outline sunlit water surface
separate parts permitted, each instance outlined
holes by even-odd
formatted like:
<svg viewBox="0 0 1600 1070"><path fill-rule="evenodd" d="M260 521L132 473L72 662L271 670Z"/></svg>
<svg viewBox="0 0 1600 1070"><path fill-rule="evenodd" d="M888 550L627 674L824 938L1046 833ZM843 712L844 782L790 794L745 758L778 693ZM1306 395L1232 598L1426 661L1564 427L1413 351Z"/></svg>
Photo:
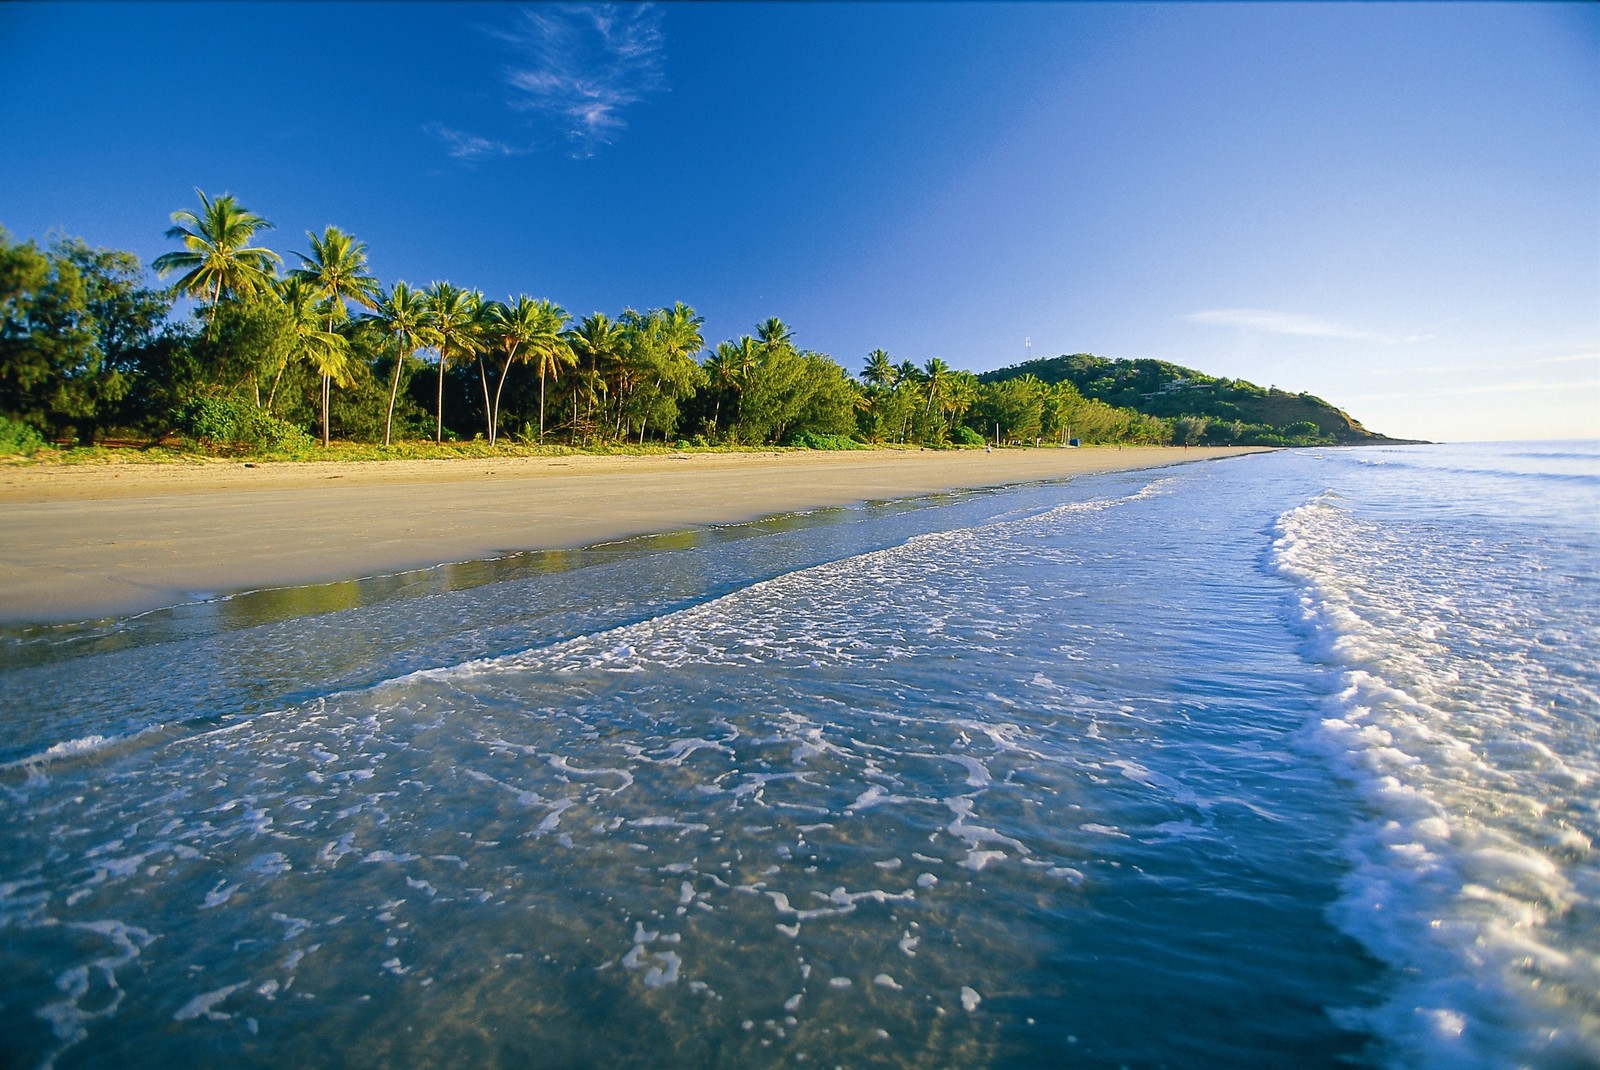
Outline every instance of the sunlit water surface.
<svg viewBox="0 0 1600 1070"><path fill-rule="evenodd" d="M1600 711L1600 462L1592 445L1534 447L1403 448L1282 454L857 508L352 583L241 596L132 619L8 633L0 643L0 1066L766 1067L1592 1067L1600 1064Z"/></svg>

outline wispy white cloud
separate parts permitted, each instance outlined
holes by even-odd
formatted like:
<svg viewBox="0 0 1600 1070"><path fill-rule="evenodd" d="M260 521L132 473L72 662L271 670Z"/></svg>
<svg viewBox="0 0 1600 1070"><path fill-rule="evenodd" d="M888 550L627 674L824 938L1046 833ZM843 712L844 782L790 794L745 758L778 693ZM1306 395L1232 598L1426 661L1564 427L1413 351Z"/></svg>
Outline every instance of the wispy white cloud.
<svg viewBox="0 0 1600 1070"><path fill-rule="evenodd" d="M1590 363L1600 365L1600 350L1566 352L1548 356L1538 355L1538 349L1505 348L1452 351L1450 361L1429 364L1393 363L1367 369L1366 374L1379 378L1407 377L1414 378L1434 375L1471 376L1487 373L1500 374L1520 369L1542 368L1547 366Z"/></svg>
<svg viewBox="0 0 1600 1070"><path fill-rule="evenodd" d="M1190 322L1212 325L1239 327L1287 335L1364 341L1388 345L1426 340L1425 335L1393 336L1352 327L1309 315L1258 309L1217 309L1188 314L1184 318Z"/></svg>
<svg viewBox="0 0 1600 1070"><path fill-rule="evenodd" d="M425 126L425 130L444 141L451 156L461 159L474 160L486 157L515 155L528 151L508 144L450 128L438 123L430 123Z"/></svg>
<svg viewBox="0 0 1600 1070"><path fill-rule="evenodd" d="M1589 393L1600 391L1600 378L1559 383L1546 383L1523 380L1464 387L1445 388L1436 392L1451 395L1511 394L1518 393Z"/></svg>
<svg viewBox="0 0 1600 1070"><path fill-rule="evenodd" d="M578 156L591 156L598 147L613 143L627 125L623 111L665 88L665 47L659 10L650 4L631 5L600 4L594 5L551 5L525 9L513 29L495 32L517 54L504 79L514 91L510 104L556 125Z"/></svg>
<svg viewBox="0 0 1600 1070"><path fill-rule="evenodd" d="M1453 386L1428 384L1415 390L1354 395L1345 398L1345 402L1354 403L1401 401L1421 401L1446 396L1461 397L1518 394L1548 393L1566 396L1600 394L1600 378L1556 383L1548 383L1525 380L1506 381L1467 386Z"/></svg>
<svg viewBox="0 0 1600 1070"><path fill-rule="evenodd" d="M1545 358L1532 362L1538 365L1544 365L1589 362L1600 362L1600 351L1592 351Z"/></svg>

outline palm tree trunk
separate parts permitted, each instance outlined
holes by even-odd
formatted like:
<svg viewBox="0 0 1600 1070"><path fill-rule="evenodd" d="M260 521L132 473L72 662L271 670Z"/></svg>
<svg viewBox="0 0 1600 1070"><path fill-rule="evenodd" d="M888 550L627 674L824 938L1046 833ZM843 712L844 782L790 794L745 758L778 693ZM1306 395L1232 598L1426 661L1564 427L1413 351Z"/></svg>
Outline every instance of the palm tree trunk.
<svg viewBox="0 0 1600 1070"><path fill-rule="evenodd" d="M499 425L499 415L503 388L508 377L512 357L508 355L499 380L495 393L492 418L492 431L490 445L497 444Z"/></svg>
<svg viewBox="0 0 1600 1070"><path fill-rule="evenodd" d="M275 396L283 373L287 365L287 359L275 375L268 399L267 406L268 413L275 415Z"/></svg>
<svg viewBox="0 0 1600 1070"><path fill-rule="evenodd" d="M545 430L545 366L543 357L540 357L540 401L539 405L540 415L540 445L544 442Z"/></svg>
<svg viewBox="0 0 1600 1070"><path fill-rule="evenodd" d="M219 276L213 289L213 299L208 317L207 331L209 335L214 326L215 317L220 300L222 285L221 279Z"/></svg>
<svg viewBox="0 0 1600 1070"><path fill-rule="evenodd" d="M438 384L438 398L436 408L437 417L436 426L436 444L442 443L442 404L444 379L446 364L445 352L441 347L439 359Z"/></svg>
<svg viewBox="0 0 1600 1070"><path fill-rule="evenodd" d="M587 446L592 432L598 429L599 424L595 414L595 402L597 398L596 383L600 381L600 374L598 368L598 354L592 358L591 369L592 373L588 384L586 404L584 439L584 445ZM604 412L602 408L600 419L604 419Z"/></svg>
<svg viewBox="0 0 1600 1070"><path fill-rule="evenodd" d="M645 428L648 422L648 415L646 414L642 419L640 442L641 447L643 445L644 439ZM659 390L661 379L659 375L654 384L653 389L659 396Z"/></svg>
<svg viewBox="0 0 1600 1070"><path fill-rule="evenodd" d="M494 415L491 408L487 379L486 367L481 355L478 360L485 407L486 429L486 434L488 441L492 446L495 436Z"/></svg>
<svg viewBox="0 0 1600 1070"><path fill-rule="evenodd" d="M396 364L387 413L384 446L388 447L391 443L392 419L397 396L398 385L404 358L402 353L397 352Z"/></svg>
<svg viewBox="0 0 1600 1070"><path fill-rule="evenodd" d="M325 373L322 377L322 413L323 445L325 449L329 444L329 411L331 396L331 376ZM328 325L328 334L332 334L334 330L335 320L331 310Z"/></svg>

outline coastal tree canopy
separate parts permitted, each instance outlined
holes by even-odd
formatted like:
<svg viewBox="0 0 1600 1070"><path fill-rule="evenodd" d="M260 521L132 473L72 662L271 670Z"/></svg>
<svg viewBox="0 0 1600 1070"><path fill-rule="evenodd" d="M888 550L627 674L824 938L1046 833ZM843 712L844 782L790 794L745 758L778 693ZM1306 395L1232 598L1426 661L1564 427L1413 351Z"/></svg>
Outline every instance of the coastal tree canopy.
<svg viewBox="0 0 1600 1070"><path fill-rule="evenodd" d="M491 446L507 435L541 443L551 436L574 445L658 441L754 445L879 443L931 446L1067 442L1320 444L1381 439L1321 399L1211 376L1160 360L1117 361L1086 354L1065 355L975 375L936 355L917 361L874 348L863 356L859 380L829 355L802 348L796 327L773 315L740 338L708 343L703 318L688 304L575 318L551 298L516 295L501 303L452 281L438 279L421 292L400 281L387 288L369 271L366 245L335 226L311 233L297 268L280 275L281 256L254 243L272 225L227 193L214 198L197 189L200 208L177 210L165 235L182 245L151 263L158 275L179 275L165 292L148 286L137 258L61 238L47 248L0 235L0 416L54 439L94 440L105 427L154 438L205 413L204 426L257 427L253 441L301 442L278 427L318 430L324 446L335 437L384 442L431 433L435 441L480 434ZM179 296L196 301L186 319L173 311ZM240 405L261 411L261 420L239 418ZM533 376L513 374L518 364L532 364Z"/></svg>
<svg viewBox="0 0 1600 1070"><path fill-rule="evenodd" d="M143 284L143 271L133 254L92 249L78 239L62 238L43 249L31 241L18 243L0 228L0 413L57 438L74 431L80 440L92 443L100 426L126 417L119 406L135 387L145 361L159 345L169 302Z"/></svg>

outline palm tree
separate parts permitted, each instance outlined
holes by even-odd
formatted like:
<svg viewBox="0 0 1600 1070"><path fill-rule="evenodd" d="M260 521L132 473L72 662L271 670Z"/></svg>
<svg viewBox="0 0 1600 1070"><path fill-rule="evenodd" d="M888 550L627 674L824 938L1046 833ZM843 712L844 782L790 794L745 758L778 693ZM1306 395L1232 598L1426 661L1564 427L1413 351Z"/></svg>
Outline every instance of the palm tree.
<svg viewBox="0 0 1600 1070"><path fill-rule="evenodd" d="M320 239L314 232L306 232L312 248L311 254L300 254L302 263L293 274L315 285L342 307L345 301L353 300L367 309L375 309L382 297L379 281L368 273L366 245L335 227L328 226Z"/></svg>
<svg viewBox="0 0 1600 1070"><path fill-rule="evenodd" d="M755 339L747 335L742 335L734 344L737 357L737 368L741 383L748 383L750 377L760 364L761 355L761 348Z"/></svg>
<svg viewBox="0 0 1600 1070"><path fill-rule="evenodd" d="M867 355L860 377L865 387L856 386L855 405L858 414L869 414L869 419L861 428L875 438L882 435L887 416L886 411L894 397L893 388L899 374L890 355L880 348L872 351Z"/></svg>
<svg viewBox="0 0 1600 1070"><path fill-rule="evenodd" d="M763 348L769 353L785 348L793 349L793 330L777 317L771 317L757 326L757 336Z"/></svg>
<svg viewBox="0 0 1600 1070"><path fill-rule="evenodd" d="M292 276L279 283L278 292L289 315L291 345L284 364L299 359L308 361L325 381L336 379L342 385L348 385L350 352L347 339L329 329L323 329L326 313L325 300L317 288L299 276ZM327 395L324 391L322 415L325 446L328 424ZM277 382L275 378L272 394L276 392Z"/></svg>
<svg viewBox="0 0 1600 1070"><path fill-rule="evenodd" d="M185 272L173 285L174 291L209 300L208 328L215 320L217 306L224 295L270 293L280 256L271 250L248 245L258 230L272 229L272 223L242 208L233 196L226 193L213 200L197 188L202 211L179 210L171 214L174 225L166 231L166 238L182 241L186 249L160 255L151 264L162 278L174 271Z"/></svg>
<svg viewBox="0 0 1600 1070"><path fill-rule="evenodd" d="M967 371L955 371L950 373L945 395L941 403L941 410L948 415L949 427L952 432L963 416L976 402L982 390L975 375Z"/></svg>
<svg viewBox="0 0 1600 1070"><path fill-rule="evenodd" d="M321 238L312 232L306 232L312 248L311 254L300 254L302 263L292 274L318 287L335 305L335 315L351 300L369 310L376 309L382 298L381 288L377 279L368 272L366 245L335 227L328 226Z"/></svg>
<svg viewBox="0 0 1600 1070"><path fill-rule="evenodd" d="M591 414L597 395L606 389L602 368L618 359L626 341L623 326L610 320L602 313L597 312L585 318L577 328L567 332L567 342L575 354L588 357L590 365L584 377ZM574 423L577 423L577 391L574 391Z"/></svg>
<svg viewBox="0 0 1600 1070"><path fill-rule="evenodd" d="M478 303L473 294L442 281L435 281L426 292L430 320L425 329L426 339L438 352L439 383L437 406L436 442L442 442L442 408L444 376L452 359L471 355L477 351L479 340L476 329L475 314Z"/></svg>
<svg viewBox="0 0 1600 1070"><path fill-rule="evenodd" d="M540 440L542 444L545 433L545 383L547 374L551 379L558 379L562 369L576 367L578 358L565 334L571 317L564 309L548 300L534 301L535 317L533 328L526 342L528 353L538 372L540 384Z"/></svg>
<svg viewBox="0 0 1600 1070"><path fill-rule="evenodd" d="M485 404L488 412L489 443L493 445L497 438L500 399L511 365L519 358L522 345L531 328L534 316L531 299L524 295L507 304L495 301L485 303L483 310L483 339L486 349L489 344L499 345L503 360L492 406Z"/></svg>
<svg viewBox="0 0 1600 1070"><path fill-rule="evenodd" d="M872 351L867 356L862 375L863 381L875 387L892 387L898 378L898 372L889 354L880 348Z"/></svg>
<svg viewBox="0 0 1600 1070"><path fill-rule="evenodd" d="M947 363L940 358L934 357L925 364L922 370L927 387L928 407L927 412L931 415L936 404L940 403L947 392L951 382L952 370Z"/></svg>
<svg viewBox="0 0 1600 1070"><path fill-rule="evenodd" d="M662 350L671 360L680 361L685 358L693 358L704 348L705 344L700 329L704 321L692 308L680 302L676 302L671 310L662 310L659 338Z"/></svg>
<svg viewBox="0 0 1600 1070"><path fill-rule="evenodd" d="M908 440L915 401L920 392L918 388L922 380L922 373L915 363L908 359L895 366L895 385L893 389L897 397L896 404L901 409L902 417L899 441L903 443ZM903 399L898 396L904 394Z"/></svg>
<svg viewBox="0 0 1600 1070"><path fill-rule="evenodd" d="M480 376L486 425L485 436L488 441L493 442L495 432L493 411L490 396L487 370L482 354L494 341L500 304L492 300L486 300L481 291L474 290L469 293L471 305L471 329L477 342L475 349Z"/></svg>
<svg viewBox="0 0 1600 1070"><path fill-rule="evenodd" d="M761 362L761 348L754 338L744 334L734 344L734 354L739 386L735 419L735 424L743 421L744 391Z"/></svg>
<svg viewBox="0 0 1600 1070"><path fill-rule="evenodd" d="M386 420L384 446L389 446L391 441L392 421L402 367L406 359L413 355L424 343L431 317L426 296L412 289L404 281L397 281L386 298L380 301L369 320L395 343L396 360Z"/></svg>
<svg viewBox="0 0 1600 1070"><path fill-rule="evenodd" d="M739 347L731 341L725 341L718 344L704 365L710 383L717 391L712 427L715 431L720 429L720 408L723 397L729 390L742 395L745 372ZM754 341L746 337L744 341L750 344Z"/></svg>
<svg viewBox="0 0 1600 1070"><path fill-rule="evenodd" d="M692 393L700 378L701 370L696 357L705 345L700 329L704 321L692 308L677 301L673 307L654 310L635 323L639 340L643 343L639 351L641 356L648 354L644 362L647 372L654 372L653 391L659 392L664 382L670 384L669 393L674 399ZM649 419L648 412L641 412L640 445L644 440ZM671 404L672 412L677 412L675 399Z"/></svg>
<svg viewBox="0 0 1600 1070"><path fill-rule="evenodd" d="M353 300L367 309L375 309L381 298L381 289L377 280L367 272L366 246L335 227L329 226L321 239L312 232L306 232L312 248L311 254L301 254L302 266L293 271L292 275L317 288L327 301L327 331L332 332L336 321L349 315L345 301ZM323 374L321 395L323 446L329 445L329 411L332 374Z"/></svg>
<svg viewBox="0 0 1600 1070"><path fill-rule="evenodd" d="M510 305L496 303L491 311L489 336L499 343L504 354L504 364L493 402L490 443L498 439L500 399L511 365L517 361L536 363L540 378L540 436L542 441L545 429L545 376L558 377L560 368L573 366L577 359L563 333L570 318L562 308L547 300L534 300L522 294Z"/></svg>

